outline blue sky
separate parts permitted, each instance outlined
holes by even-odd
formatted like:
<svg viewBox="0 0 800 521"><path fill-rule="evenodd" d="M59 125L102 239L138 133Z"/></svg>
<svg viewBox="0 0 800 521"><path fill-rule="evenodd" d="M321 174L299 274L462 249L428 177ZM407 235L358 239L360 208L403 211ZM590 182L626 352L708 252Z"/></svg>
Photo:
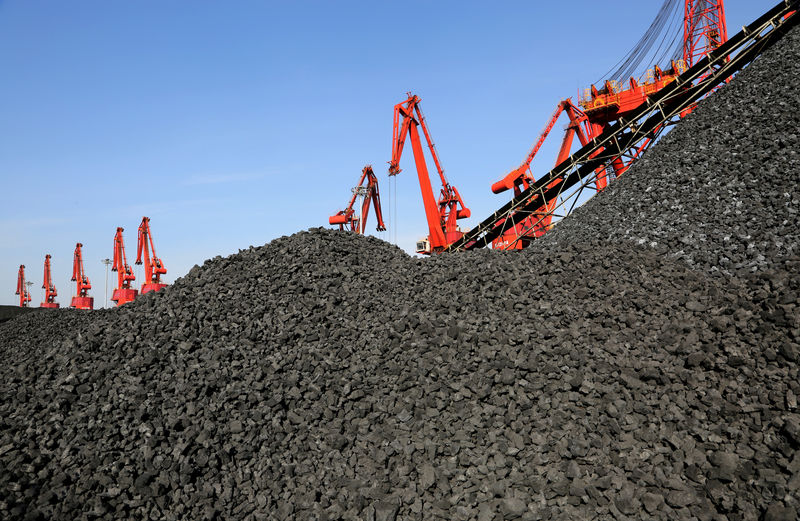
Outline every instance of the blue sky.
<svg viewBox="0 0 800 521"><path fill-rule="evenodd" d="M327 225L328 216L343 208L364 164L373 164L380 181L384 210L391 231L379 235L411 251L415 240L427 234L411 152L408 148L393 194L385 170L391 154L392 109L410 90L419 95L449 181L458 188L473 216L465 225L474 225L506 201L508 196L491 194L490 184L521 162L559 100L576 94L611 69L642 35L661 6L661 0L576 1L568 5L545 1L509 2L431 1L381 2L144 0L135 2L0 0L0 180L0 304L17 304L14 294L18 264L26 264L34 306L40 302L44 254L51 253L59 303L67 307L75 286L70 281L74 243L81 241L97 307L103 304L105 269L99 260L111 256L115 227L124 226L129 264L135 260L136 230L142 216L149 215L158 253L166 265L170 282L209 257L227 254L311 227ZM730 35L775 4L776 0L728 0L726 6ZM543 150L537 172L546 172L556 154L557 136Z"/></svg>

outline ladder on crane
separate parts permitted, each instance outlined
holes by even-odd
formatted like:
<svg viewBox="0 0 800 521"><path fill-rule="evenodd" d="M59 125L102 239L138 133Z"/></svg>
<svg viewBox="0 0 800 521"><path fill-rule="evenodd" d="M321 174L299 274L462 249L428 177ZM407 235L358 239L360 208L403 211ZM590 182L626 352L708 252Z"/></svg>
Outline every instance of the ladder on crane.
<svg viewBox="0 0 800 521"><path fill-rule="evenodd" d="M800 0L784 0L706 56L640 105L627 116L620 119L523 191L463 236L446 247L444 251L461 251L484 247L508 230L523 224L534 229L553 217L560 210L568 213L570 204L574 207L583 189L596 184L597 176L616 160L637 156L643 143L651 142L684 111L688 110L704 96L748 64L765 50L773 45L800 21L795 12L800 6ZM525 237L535 239L537 234L531 233ZM542 213L542 207L547 207L549 211Z"/></svg>

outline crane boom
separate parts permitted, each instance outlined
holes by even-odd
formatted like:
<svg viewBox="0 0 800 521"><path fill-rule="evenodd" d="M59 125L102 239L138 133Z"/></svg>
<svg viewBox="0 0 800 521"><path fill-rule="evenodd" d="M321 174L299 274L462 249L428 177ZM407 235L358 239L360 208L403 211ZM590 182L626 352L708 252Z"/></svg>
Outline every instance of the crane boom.
<svg viewBox="0 0 800 521"><path fill-rule="evenodd" d="M117 286L112 295L112 301L116 302L117 306L120 306L135 299L139 291L130 287L135 278L131 268L127 261L124 246L123 233L124 229L118 226L114 239L114 254L112 271L117 272Z"/></svg>
<svg viewBox="0 0 800 521"><path fill-rule="evenodd" d="M428 254L443 251L448 245L457 240L463 235L456 224L458 219L467 218L471 215L470 210L466 208L457 189L448 182L440 162L423 114L420 107L420 98L408 92L408 99L394 106L392 153L392 158L389 164L389 175L393 176L402 172L399 163L404 148L406 137L410 136L429 232L428 238L417 243L417 252ZM437 202L434 196L420 137L418 127L421 127L438 173L442 188Z"/></svg>
<svg viewBox="0 0 800 521"><path fill-rule="evenodd" d="M138 230L137 259L135 264L139 265L144 264L144 280L141 287L141 294L143 295L151 291L157 291L168 285L160 280L161 275L165 275L167 271L159 257L157 257L155 248L149 223L150 219L144 216Z"/></svg>
<svg viewBox="0 0 800 521"><path fill-rule="evenodd" d="M32 300L31 299L29 292L27 288L25 277L25 266L21 264L18 271L18 275L17 288L15 294L20 296L20 307L28 307L28 303Z"/></svg>
<svg viewBox="0 0 800 521"><path fill-rule="evenodd" d="M73 274L71 280L76 282L76 295L72 297L71 304L72 308L89 310L93 310L93 297L89 296L88 291L92 288L89 278L85 275L82 254L82 243L77 243L74 253L73 264Z"/></svg>
<svg viewBox="0 0 800 521"><path fill-rule="evenodd" d="M45 299L39 306L43 308L59 308L61 305L55 302L55 298L57 295L56 289L52 281L51 270L51 254L45 255L44 268L43 283L42 287L45 291Z"/></svg>
<svg viewBox="0 0 800 521"><path fill-rule="evenodd" d="M364 234L369 210L371 204L375 206L375 212L378 223L376 229L378 231L385 231L386 229L383 219L377 178L374 173L371 165L367 165L363 169L358 185L351 190L353 194L347 207L329 218L329 224L338 225L340 230L348 229L358 234ZM358 197L362 197L361 213L356 216L353 207ZM364 186L365 180L367 184Z"/></svg>

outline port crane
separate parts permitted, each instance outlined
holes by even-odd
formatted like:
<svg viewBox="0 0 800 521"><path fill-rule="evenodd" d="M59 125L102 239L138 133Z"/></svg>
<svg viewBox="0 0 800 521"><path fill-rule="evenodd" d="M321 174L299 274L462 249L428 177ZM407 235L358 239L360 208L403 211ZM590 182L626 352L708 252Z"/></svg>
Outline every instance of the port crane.
<svg viewBox="0 0 800 521"><path fill-rule="evenodd" d="M31 300L30 294L27 288L25 277L25 265L20 265L18 272L18 277L17 286L15 294L20 296L20 307L28 307L28 304Z"/></svg>
<svg viewBox="0 0 800 521"><path fill-rule="evenodd" d="M416 253L429 254L442 251L449 245L462 237L463 233L457 225L457 220L470 217L471 213L464 203L456 187L450 184L446 178L420 106L420 98L409 92L407 99L394 107L392 155L389 165L389 175L394 176L402 172L399 164L407 137L410 137L429 233L425 239L417 242ZM434 198L433 190L419 133L421 127L436 168L442 186L438 200Z"/></svg>
<svg viewBox="0 0 800 521"><path fill-rule="evenodd" d="M76 282L76 295L72 297L71 303L70 307L78 309L93 310L93 297L89 296L88 292L91 288L91 284L89 278L85 275L82 254L82 243L77 243L74 253L73 264L73 274L71 280Z"/></svg>
<svg viewBox="0 0 800 521"><path fill-rule="evenodd" d="M385 231L386 227L383 220L378 181L371 165L367 165L363 169L358 185L352 189L352 196L347 207L329 218L329 224L338 225L340 230L347 229L358 234L364 234L370 206L374 204L377 221L376 231ZM362 198L359 215L355 214L354 205L358 197Z"/></svg>
<svg viewBox="0 0 800 521"><path fill-rule="evenodd" d="M551 201L558 200L557 206L574 205L574 197L584 188L597 185L598 172L607 172L614 162L623 159L631 161L641 149L654 141L667 125L694 107L696 103L778 41L800 21L796 13L800 0L784 0L715 49L652 95L637 107L607 126L604 130L542 177L531 182L529 186L459 239L447 247L446 251L460 251L483 247L522 223L534 221L534 225L542 223L541 209Z"/></svg>
<svg viewBox="0 0 800 521"><path fill-rule="evenodd" d="M138 294L137 290L131 287L131 283L136 279L130 266L127 262L124 246L123 233L124 229L118 226L114 238L114 251L112 271L117 272L117 288L113 290L112 299L118 307L126 303L134 300Z"/></svg>
<svg viewBox="0 0 800 521"><path fill-rule="evenodd" d="M568 157L575 137L577 136L582 147L590 141L591 129L585 113L568 98L560 102L545 126L536 142L521 165L493 184L491 188L493 193L498 194L511 189L516 197L524 190L528 189L535 180L531 171L531 164L534 159L562 114L567 114L568 122L563 140L556 161L556 165ZM517 224L492 241L492 248L506 250L527 248L531 238L539 238L546 232L552 222L552 212L555 202L549 200L538 212L533 214L524 221ZM604 176L600 182L604 183Z"/></svg>
<svg viewBox="0 0 800 521"><path fill-rule="evenodd" d="M144 264L144 280L141 287L141 294L143 295L151 291L157 291L168 285L166 283L162 283L160 277L168 273L162 261L156 254L155 248L149 223L150 219L144 216L138 230L137 261L134 263L138 265Z"/></svg>
<svg viewBox="0 0 800 521"><path fill-rule="evenodd" d="M561 114L566 112L569 120L555 164L559 165L570 155L573 139L577 135L582 147L610 129L612 124L630 116L654 95L676 80L684 72L728 40L723 0L666 0L654 22L619 68L609 75L613 78L629 77L625 83L615 79L605 80L599 89L593 84L575 105L570 98L562 100L523 163L492 185L492 192L499 193L513 189L516 197L536 180L530 167L532 162ZM669 19L682 1L683 5L683 37L680 51L683 59L671 59L669 68L663 69L657 65L648 71L643 78L634 78L632 74L668 24ZM495 249L522 249L551 228L558 204L557 200L547 200L523 222L519 222L491 242ZM604 190L610 182L623 174L655 140L657 134L678 121L666 119L651 137L598 166L591 182L580 188L588 187L597 192ZM560 216L565 216L575 207L576 196L570 206L564 205ZM695 103L683 110L678 117L683 117L693 110ZM707 71L695 81L703 81L711 72ZM604 150L596 149L595 156L603 154Z"/></svg>
<svg viewBox="0 0 800 521"><path fill-rule="evenodd" d="M39 306L43 308L59 308L60 304L54 301L57 295L57 291L52 281L51 270L51 255L46 253L44 264L44 271L42 288L45 289L45 299Z"/></svg>

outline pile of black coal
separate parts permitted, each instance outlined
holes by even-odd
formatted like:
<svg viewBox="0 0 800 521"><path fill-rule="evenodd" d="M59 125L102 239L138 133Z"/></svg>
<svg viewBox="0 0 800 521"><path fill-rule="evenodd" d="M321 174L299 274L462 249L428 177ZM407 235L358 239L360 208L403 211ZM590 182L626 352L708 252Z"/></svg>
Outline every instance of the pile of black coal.
<svg viewBox="0 0 800 521"><path fill-rule="evenodd" d="M520 253L481 251L418 260L377 239L317 228L207 262L161 292L146 295L119 309L93 313L50 309L20 316L0 326L0 515L8 519L358 519L382 521L405 519L489 520L604 519L790 520L797 516L800 494L800 374L800 261L797 254L797 115L797 63L800 35L796 30L700 107L631 171L545 240Z"/></svg>

